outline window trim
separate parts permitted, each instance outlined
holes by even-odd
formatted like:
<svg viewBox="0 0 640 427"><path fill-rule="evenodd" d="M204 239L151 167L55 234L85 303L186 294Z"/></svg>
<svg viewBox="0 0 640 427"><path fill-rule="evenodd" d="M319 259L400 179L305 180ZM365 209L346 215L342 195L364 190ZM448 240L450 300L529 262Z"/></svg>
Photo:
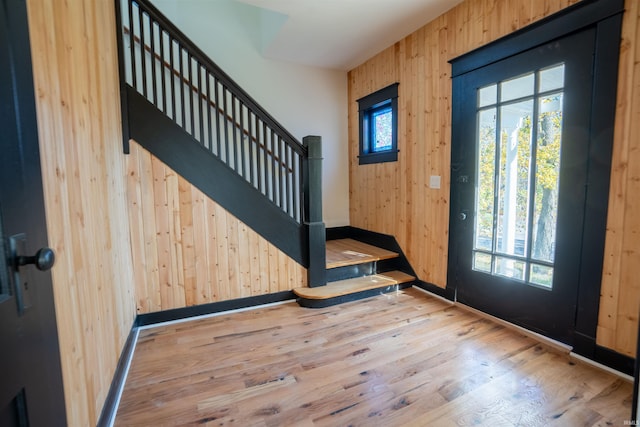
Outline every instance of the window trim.
<svg viewBox="0 0 640 427"><path fill-rule="evenodd" d="M398 117L398 87L399 83L395 83L357 100L359 112L359 157L359 165L397 161L398 155L397 141ZM371 139L372 125L371 120L373 113L386 106L388 104L390 105L392 114L392 141L391 148L387 150L374 151Z"/></svg>

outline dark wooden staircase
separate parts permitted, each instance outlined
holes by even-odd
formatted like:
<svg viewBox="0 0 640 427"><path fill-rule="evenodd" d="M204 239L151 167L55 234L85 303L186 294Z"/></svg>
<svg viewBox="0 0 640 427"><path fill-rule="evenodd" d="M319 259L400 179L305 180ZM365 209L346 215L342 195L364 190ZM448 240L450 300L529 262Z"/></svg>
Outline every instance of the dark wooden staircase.
<svg viewBox="0 0 640 427"><path fill-rule="evenodd" d="M190 183L307 270L307 287L294 290L302 306L322 307L392 291L416 282L412 269L393 237L353 227L339 227L327 231L322 218L322 152L320 136L306 136L301 143L173 24L148 0L124 0L116 2L119 33L118 44L123 125L123 151L128 154L130 140L134 140Z"/></svg>
<svg viewBox="0 0 640 427"><path fill-rule="evenodd" d="M118 0L116 17L119 35L118 46L123 135L123 151L128 154L130 141L133 140L222 207L291 258L307 269L309 286L325 285L325 226L322 220L322 166L321 137L308 135L300 142L259 104L148 0Z"/></svg>
<svg viewBox="0 0 640 427"><path fill-rule="evenodd" d="M410 286L416 279L413 275L394 269L395 260L401 257L399 253L349 238L326 241L326 250L327 286L297 288L293 290L298 298L298 303L302 306L312 308L320 308L386 293L392 292L402 287Z"/></svg>

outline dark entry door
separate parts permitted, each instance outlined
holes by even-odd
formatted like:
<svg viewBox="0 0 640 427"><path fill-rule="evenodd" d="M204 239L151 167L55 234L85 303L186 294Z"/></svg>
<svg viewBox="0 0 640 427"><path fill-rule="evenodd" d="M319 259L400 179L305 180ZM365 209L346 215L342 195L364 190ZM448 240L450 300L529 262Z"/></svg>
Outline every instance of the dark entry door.
<svg viewBox="0 0 640 427"><path fill-rule="evenodd" d="M473 307L567 343L572 341L576 317L589 159L589 134L592 97L592 76L596 31L590 28L460 76L453 81L457 100L454 121L456 135L452 148L452 194L450 280L455 286L458 300Z"/></svg>
<svg viewBox="0 0 640 427"><path fill-rule="evenodd" d="M51 277L48 271L53 261L53 253L46 249L47 243L34 94L25 0L0 0L0 379L0 426L61 426L66 424L61 372Z"/></svg>

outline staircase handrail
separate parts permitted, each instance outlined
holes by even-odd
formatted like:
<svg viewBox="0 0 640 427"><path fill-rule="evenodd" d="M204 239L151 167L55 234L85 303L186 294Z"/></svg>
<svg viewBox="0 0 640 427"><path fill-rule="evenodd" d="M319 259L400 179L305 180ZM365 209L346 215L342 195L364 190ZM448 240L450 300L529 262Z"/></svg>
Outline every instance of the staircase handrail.
<svg viewBox="0 0 640 427"><path fill-rule="evenodd" d="M285 140L300 154L306 154L306 149L296 137L295 137L287 130L224 71L186 35L169 20L152 4L146 0L129 0L136 3L155 20L163 25L166 31L186 50L203 65L238 98L255 112L259 112L259 117L273 129L278 131L281 135L286 136Z"/></svg>
<svg viewBox="0 0 640 427"><path fill-rule="evenodd" d="M309 286L325 285L325 227L322 221L321 158L321 137L305 137L303 144L291 134L148 0L114 0L116 5L116 22L119 34L118 48L122 111L124 152L128 153L129 139L133 139L242 221L307 268Z"/></svg>

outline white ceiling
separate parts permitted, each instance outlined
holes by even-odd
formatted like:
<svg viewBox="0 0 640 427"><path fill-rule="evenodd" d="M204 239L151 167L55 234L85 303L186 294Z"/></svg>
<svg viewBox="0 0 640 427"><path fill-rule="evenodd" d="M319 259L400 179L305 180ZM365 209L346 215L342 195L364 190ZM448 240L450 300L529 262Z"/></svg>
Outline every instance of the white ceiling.
<svg viewBox="0 0 640 427"><path fill-rule="evenodd" d="M463 0L235 0L260 8L262 53L265 57L332 69L349 70L411 33L461 2Z"/></svg>

